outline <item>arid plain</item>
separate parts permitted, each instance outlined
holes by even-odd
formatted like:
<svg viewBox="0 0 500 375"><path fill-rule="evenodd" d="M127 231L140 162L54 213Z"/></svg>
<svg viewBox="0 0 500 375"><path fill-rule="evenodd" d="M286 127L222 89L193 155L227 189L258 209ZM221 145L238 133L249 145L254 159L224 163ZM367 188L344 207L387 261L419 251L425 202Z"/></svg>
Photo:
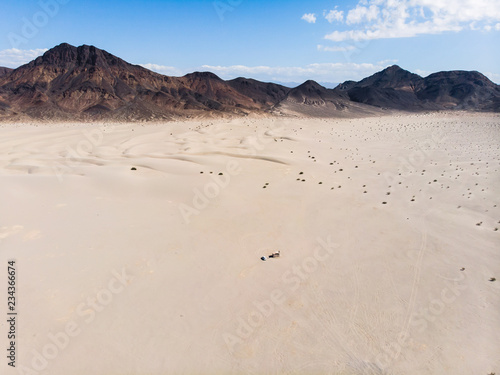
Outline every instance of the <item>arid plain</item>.
<svg viewBox="0 0 500 375"><path fill-rule="evenodd" d="M18 366L5 374L95 375L128 374L479 374L500 373L500 293L500 123L499 114L455 113L398 114L357 119L254 118L146 124L0 123L0 217L1 265L15 258L18 271ZM280 258L260 259L280 250ZM0 277L7 280L6 269L2 267Z"/></svg>

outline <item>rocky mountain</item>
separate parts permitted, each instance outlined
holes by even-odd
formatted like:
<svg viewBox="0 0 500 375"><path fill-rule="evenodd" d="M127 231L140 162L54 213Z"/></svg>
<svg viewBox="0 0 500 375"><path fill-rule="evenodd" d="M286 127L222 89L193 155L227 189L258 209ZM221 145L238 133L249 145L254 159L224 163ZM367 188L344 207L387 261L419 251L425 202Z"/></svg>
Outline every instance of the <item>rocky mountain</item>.
<svg viewBox="0 0 500 375"><path fill-rule="evenodd" d="M473 110L500 111L500 86L494 83L481 73L474 71L451 71L432 74L425 78L423 87L417 92L417 96L420 100L435 104L446 109Z"/></svg>
<svg viewBox="0 0 500 375"><path fill-rule="evenodd" d="M256 103L260 103L265 106L272 107L285 98L290 90L290 88L278 84L270 83L266 83L251 79L240 77L232 80L226 81L230 86L239 92L252 99Z"/></svg>
<svg viewBox="0 0 500 375"><path fill-rule="evenodd" d="M13 69L5 67L0 67L0 78L7 75L8 74L12 71L13 71Z"/></svg>
<svg viewBox="0 0 500 375"><path fill-rule="evenodd" d="M327 89L316 82L311 80L309 80L289 91L285 100L299 104L322 106L334 106L341 111L346 105L344 104L346 97L341 94L330 89Z"/></svg>
<svg viewBox="0 0 500 375"><path fill-rule="evenodd" d="M351 101L346 93L338 90L328 89L314 81L309 80L290 90L286 96L280 103L275 106L275 110L279 111L283 114L291 114L304 115L312 117L355 117L380 113L380 110L374 107L358 103Z"/></svg>
<svg viewBox="0 0 500 375"><path fill-rule="evenodd" d="M413 111L450 109L500 111L500 88L480 73L458 71L437 73L423 78L394 65L358 82L347 81L333 89L328 89L313 81L307 81L295 88L243 78L226 81L209 72L196 72L180 77L168 77L129 63L103 50L87 45L76 47L63 43L51 49L31 62L16 69L0 68L0 119L77 120L149 121L191 117L207 117L261 115L302 115L323 117L354 116L376 114L385 109L408 110Z"/></svg>
<svg viewBox="0 0 500 375"><path fill-rule="evenodd" d="M338 86L335 90L340 93L346 93L351 101L379 107L401 110L477 110L500 111L499 103L500 99L500 87L479 72L456 71L435 73L425 78L402 69L398 66L394 65L358 82L348 81Z"/></svg>
<svg viewBox="0 0 500 375"><path fill-rule="evenodd" d="M132 65L117 57L95 47L86 45L75 47L68 44L61 44L48 51L40 57L0 78L0 116L8 117L25 115L32 118L43 119L94 119L139 120L171 119L179 116L186 117L202 115L206 116L231 114L240 115L269 112L276 99L272 98L268 99L266 92L271 88L262 88L263 92L258 94L265 100L257 101L234 88L230 84L211 73L196 72L182 77L170 77L158 74L137 65ZM282 90L281 86L277 85L276 91ZM256 93L261 89L257 86Z"/></svg>

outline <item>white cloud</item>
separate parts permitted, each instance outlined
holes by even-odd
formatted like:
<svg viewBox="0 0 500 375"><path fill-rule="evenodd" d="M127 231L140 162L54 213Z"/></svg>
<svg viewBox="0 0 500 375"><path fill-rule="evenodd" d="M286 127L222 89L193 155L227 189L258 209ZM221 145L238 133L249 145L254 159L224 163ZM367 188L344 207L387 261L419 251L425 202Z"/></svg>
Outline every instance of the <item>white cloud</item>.
<svg viewBox="0 0 500 375"><path fill-rule="evenodd" d="M164 75L175 76L181 76L187 73L188 72L184 72L179 69L174 67L161 65L151 63L148 63L144 64L137 64L145 68L150 70Z"/></svg>
<svg viewBox="0 0 500 375"><path fill-rule="evenodd" d="M41 55L47 51L47 49L40 49L22 50L14 48L0 51L0 66L3 66L11 68L16 68L31 61L37 57Z"/></svg>
<svg viewBox="0 0 500 375"><path fill-rule="evenodd" d="M358 41L391 38L406 38L429 34L439 34L445 32L458 32L466 29L471 30L493 30L500 31L500 1L496 0L362 0L353 8L348 11L345 19L347 24L357 26L349 30L341 31L336 30L326 35L324 39L340 42L350 40Z"/></svg>
<svg viewBox="0 0 500 375"><path fill-rule="evenodd" d="M316 15L313 13L307 13L302 16L301 19L304 20L309 23L315 23L317 19Z"/></svg>
<svg viewBox="0 0 500 375"><path fill-rule="evenodd" d="M352 45L334 46L332 47L328 46L318 45L317 47L318 51L331 52L345 52L352 51L356 49L356 47Z"/></svg>
<svg viewBox="0 0 500 375"><path fill-rule="evenodd" d="M368 7L360 6L359 5L354 9L350 10L347 15L346 20L347 24L351 24L358 23L366 21L372 21L376 19L379 13L378 7L374 5Z"/></svg>
<svg viewBox="0 0 500 375"><path fill-rule="evenodd" d="M317 63L304 66L276 67L264 66L257 66L251 67L242 65L226 66L212 66L206 65L202 66L203 69L211 71L225 79L230 79L242 76L249 77L263 81L295 82L304 81L311 79L322 82L342 82L346 80L359 80L385 68L386 66L375 64L363 63L359 64L355 63Z"/></svg>
<svg viewBox="0 0 500 375"><path fill-rule="evenodd" d="M344 17L344 12L342 11L334 10L330 10L327 14L325 11L324 15L325 19L330 23L332 23L335 21L342 22Z"/></svg>
<svg viewBox="0 0 500 375"><path fill-rule="evenodd" d="M366 40L415 37L419 35L428 34L438 34L447 31L453 31L457 32L463 29L460 25L449 25L432 23L431 21L420 23L408 23L400 22L396 25L380 25L371 29L365 30L350 30L341 32L335 31L332 33L325 36L325 39L337 42L349 40L359 41Z"/></svg>

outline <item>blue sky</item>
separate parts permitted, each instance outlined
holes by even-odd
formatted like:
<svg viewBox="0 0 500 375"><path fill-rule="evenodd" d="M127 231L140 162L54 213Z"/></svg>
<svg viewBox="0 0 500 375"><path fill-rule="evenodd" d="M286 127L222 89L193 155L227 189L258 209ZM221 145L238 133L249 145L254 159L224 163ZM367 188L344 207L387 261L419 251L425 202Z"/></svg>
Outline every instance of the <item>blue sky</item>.
<svg viewBox="0 0 500 375"><path fill-rule="evenodd" d="M89 44L104 49L132 63L140 64L164 74L181 75L197 70L209 70L226 79L242 76L268 81L297 82L312 79L322 82L341 82L348 79L358 80L393 64L423 75L442 70L478 70L500 84L500 0L369 0L337 1L201 0L197 1L67 0L2 0L0 11L0 66L17 67L63 41L74 45Z"/></svg>

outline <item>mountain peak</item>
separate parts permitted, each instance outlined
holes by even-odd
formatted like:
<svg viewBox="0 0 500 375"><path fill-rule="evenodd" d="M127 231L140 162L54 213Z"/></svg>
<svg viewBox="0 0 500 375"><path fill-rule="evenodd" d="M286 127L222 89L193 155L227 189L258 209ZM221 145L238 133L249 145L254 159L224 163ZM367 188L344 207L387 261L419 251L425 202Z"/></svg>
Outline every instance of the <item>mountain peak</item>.
<svg viewBox="0 0 500 375"><path fill-rule="evenodd" d="M186 78L191 79L206 79L219 80L223 80L215 74L211 72L205 71L204 72L196 71L197 72L190 73L185 75Z"/></svg>
<svg viewBox="0 0 500 375"><path fill-rule="evenodd" d="M425 78L436 78L436 77L452 79L456 79L460 77L463 80L478 81L482 81L486 83L495 85L490 79L483 74L477 71L467 71L458 70L454 71L443 71L432 74Z"/></svg>
<svg viewBox="0 0 500 375"><path fill-rule="evenodd" d="M76 47L68 43L64 42L58 45L53 47L51 50L55 50L70 49L75 49Z"/></svg>
<svg viewBox="0 0 500 375"><path fill-rule="evenodd" d="M30 63L34 66L45 65L49 65L61 67L65 67L69 65L84 66L94 66L103 67L111 65L117 65L124 66L129 65L124 61L113 55L92 45L83 45L76 47L67 43L62 43L47 51L41 56Z"/></svg>
<svg viewBox="0 0 500 375"><path fill-rule="evenodd" d="M397 65L392 65L383 70L383 72L387 72L392 73L400 71L403 71L404 69Z"/></svg>
<svg viewBox="0 0 500 375"><path fill-rule="evenodd" d="M322 86L317 82L313 80L307 80L302 84L297 87L298 88L308 88L324 90L325 88Z"/></svg>
<svg viewBox="0 0 500 375"><path fill-rule="evenodd" d="M76 57L77 48L69 44L65 43L61 43L47 51L41 56L37 58L34 62L38 65L45 63L52 64L56 64L60 63L64 61L73 61Z"/></svg>
<svg viewBox="0 0 500 375"><path fill-rule="evenodd" d="M384 76L393 77L397 76L398 77L403 77L407 79L410 79L421 78L421 77L404 69L397 65L392 65L377 73L373 76L377 76L381 77Z"/></svg>
<svg viewBox="0 0 500 375"><path fill-rule="evenodd" d="M397 65L393 65L383 70L376 73L356 83L348 82L341 86L350 89L354 87L368 87L387 88L391 87L396 89L400 88L407 89L417 86L424 79L418 75L403 69Z"/></svg>

